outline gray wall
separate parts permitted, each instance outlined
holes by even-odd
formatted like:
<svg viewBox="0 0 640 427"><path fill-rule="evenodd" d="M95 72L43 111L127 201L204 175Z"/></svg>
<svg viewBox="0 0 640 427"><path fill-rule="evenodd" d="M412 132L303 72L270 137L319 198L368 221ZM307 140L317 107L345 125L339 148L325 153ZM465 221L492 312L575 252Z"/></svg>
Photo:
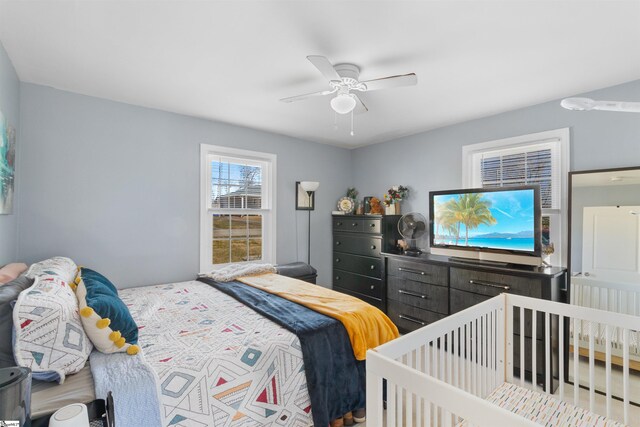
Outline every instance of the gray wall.
<svg viewBox="0 0 640 427"><path fill-rule="evenodd" d="M20 148L22 144L20 129L19 105L20 99L20 84L14 68L1 43L0 44L0 109L4 115L8 123L16 129L16 160L21 162L20 155ZM17 232L18 222L17 218L19 193L18 190L20 183L18 177L16 177L14 199L14 205L13 214L7 215L0 215L0 266L17 260ZM16 174L19 174L19 165L16 165L17 170Z"/></svg>
<svg viewBox="0 0 640 427"><path fill-rule="evenodd" d="M571 241L571 268L572 272L580 272L582 264L583 220L583 207L610 206L636 206L640 205L640 185L618 185L616 186L596 186L574 187L572 190L572 209L571 228L572 232Z"/></svg>
<svg viewBox="0 0 640 427"><path fill-rule="evenodd" d="M70 93L32 84L21 84L22 166L18 173L21 180L19 258L28 263L56 255L67 255L78 263L101 271L121 287L191 279L199 270L199 151L201 143L229 146L277 154L277 262L282 263L306 259L307 235L307 211L295 211L295 180L317 180L321 184L316 196L316 209L312 214L312 264L319 269L319 283L330 284L331 254L330 212L351 181L351 151L249 129Z"/></svg>
<svg viewBox="0 0 640 427"><path fill-rule="evenodd" d="M402 204L403 213L415 210L428 216L428 191L460 188L462 184L462 146L477 143L567 127L571 128L571 170L582 170L640 165L640 115L629 113L603 112L576 112L562 109L558 100L475 120L379 144L355 149L352 155L354 183L362 196L371 195L381 196L392 185L408 185L411 191L410 198ZM596 99L640 101L640 79L633 82L585 94Z"/></svg>

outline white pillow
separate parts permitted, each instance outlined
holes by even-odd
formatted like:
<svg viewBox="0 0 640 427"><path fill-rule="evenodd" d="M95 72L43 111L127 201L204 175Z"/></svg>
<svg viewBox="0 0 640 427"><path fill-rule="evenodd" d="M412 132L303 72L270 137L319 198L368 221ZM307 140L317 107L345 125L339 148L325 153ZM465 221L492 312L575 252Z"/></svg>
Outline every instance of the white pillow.
<svg viewBox="0 0 640 427"><path fill-rule="evenodd" d="M57 257L32 265L26 275L35 279L34 285L20 293L13 310L14 328L14 356L18 365L30 368L33 373L33 378L48 381L64 382L65 375L76 373L83 368L93 347L83 328L78 309L78 303L72 285L78 267L68 258Z"/></svg>
<svg viewBox="0 0 640 427"><path fill-rule="evenodd" d="M74 261L66 257L54 257L49 259L38 262L31 265L25 275L31 278L36 278L37 276L50 275L57 276L66 283L73 283L77 273L78 267Z"/></svg>

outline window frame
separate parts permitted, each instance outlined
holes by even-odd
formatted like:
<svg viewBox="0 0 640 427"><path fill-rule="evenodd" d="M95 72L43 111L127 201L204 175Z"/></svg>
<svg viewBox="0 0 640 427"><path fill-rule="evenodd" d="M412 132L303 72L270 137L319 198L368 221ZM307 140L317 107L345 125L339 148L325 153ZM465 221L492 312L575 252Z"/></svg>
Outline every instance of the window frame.
<svg viewBox="0 0 640 427"><path fill-rule="evenodd" d="M200 151L200 273L207 273L231 264L236 264L240 262L233 262L217 264L212 263L213 250L212 245L213 239L212 214L238 215L258 214L263 216L262 235L262 259L241 262L245 263L255 263L260 262L275 263L276 257L276 184L277 154L274 154L207 144L201 144ZM212 156L228 161L238 161L262 167L262 207L257 209L211 208L211 182L212 176L210 164Z"/></svg>
<svg viewBox="0 0 640 427"><path fill-rule="evenodd" d="M570 128L563 128L524 135L462 146L462 182L464 188L477 188L482 186L480 171L480 165L477 160L484 154L494 151L518 151L518 149L529 149L535 146L549 145L552 150L558 150L559 166L552 168L552 182L557 180L559 194L551 197L559 197L559 208L542 208L542 216L548 216L550 224L550 241L554 242L555 252L549 258L552 265L567 266L567 254L566 249L568 239L567 235L568 225L567 215L568 203L568 186L567 179L569 171L570 157Z"/></svg>

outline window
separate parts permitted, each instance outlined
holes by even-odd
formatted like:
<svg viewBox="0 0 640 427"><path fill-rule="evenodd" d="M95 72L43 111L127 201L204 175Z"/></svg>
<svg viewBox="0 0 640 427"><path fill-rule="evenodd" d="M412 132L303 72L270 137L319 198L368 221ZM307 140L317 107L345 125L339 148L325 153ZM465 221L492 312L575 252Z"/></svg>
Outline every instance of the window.
<svg viewBox="0 0 640 427"><path fill-rule="evenodd" d="M275 180L276 155L202 144L201 149L201 254L200 271L206 272L226 264L251 261L273 262L275 258Z"/></svg>
<svg viewBox="0 0 640 427"><path fill-rule="evenodd" d="M550 131L465 146L463 148L463 185L468 188L479 187L496 187L526 185L539 185L541 191L542 225L541 225L543 245L548 247L552 244L554 252L549 257L549 262L554 265L566 265L566 256L561 249L567 244L564 231L566 227L566 178L568 173L569 151L569 129Z"/></svg>

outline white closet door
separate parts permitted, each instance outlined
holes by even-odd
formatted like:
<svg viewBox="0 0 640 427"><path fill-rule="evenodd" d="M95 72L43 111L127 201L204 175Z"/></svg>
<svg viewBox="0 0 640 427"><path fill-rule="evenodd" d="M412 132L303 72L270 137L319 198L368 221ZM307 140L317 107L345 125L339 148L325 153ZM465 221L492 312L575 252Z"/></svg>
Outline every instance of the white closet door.
<svg viewBox="0 0 640 427"><path fill-rule="evenodd" d="M583 234L582 273L591 277L602 279L640 283L640 206L605 206L603 207L585 207L583 211Z"/></svg>

